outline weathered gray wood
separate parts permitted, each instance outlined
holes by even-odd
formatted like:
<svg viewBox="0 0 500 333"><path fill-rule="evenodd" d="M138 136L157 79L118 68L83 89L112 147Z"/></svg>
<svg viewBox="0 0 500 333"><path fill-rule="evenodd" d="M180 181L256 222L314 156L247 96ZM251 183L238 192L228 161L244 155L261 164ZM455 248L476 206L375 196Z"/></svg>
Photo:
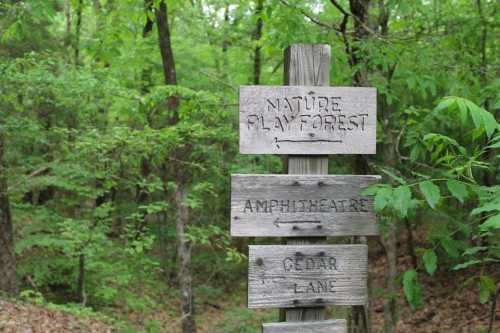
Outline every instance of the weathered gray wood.
<svg viewBox="0 0 500 333"><path fill-rule="evenodd" d="M301 237L312 236L336 236L379 235L373 204L373 198L362 196L361 192L367 187L379 181L380 176L332 175L247 175L238 174L232 175L231 198L231 236L238 236L266 237L273 236Z"/></svg>
<svg viewBox="0 0 500 333"><path fill-rule="evenodd" d="M322 86L330 86L330 74L331 50L329 45L319 44L293 44L285 50L284 65L284 85ZM307 156L291 155L288 158L288 174L328 174L328 156L323 155L317 156L311 155ZM280 310L280 320L289 322L304 321L314 321L324 320L326 316L326 307L321 305L316 307L286 308ZM316 243L322 242L326 238L322 237L311 237L309 238L288 238L285 242L291 245L296 245Z"/></svg>
<svg viewBox="0 0 500 333"><path fill-rule="evenodd" d="M346 320L342 320L330 320L311 322L298 322L276 323L271 323L263 324L263 333L347 333L347 325Z"/></svg>
<svg viewBox="0 0 500 333"><path fill-rule="evenodd" d="M367 245L356 245L271 245L249 246L248 308L269 308L278 307L287 308L311 306L338 305L360 305L365 304L367 297Z"/></svg>
<svg viewBox="0 0 500 333"><path fill-rule="evenodd" d="M240 152L244 154L305 154L309 155L320 154L374 154L376 149L376 89L363 87L325 87L303 86L241 86L240 91Z"/></svg>

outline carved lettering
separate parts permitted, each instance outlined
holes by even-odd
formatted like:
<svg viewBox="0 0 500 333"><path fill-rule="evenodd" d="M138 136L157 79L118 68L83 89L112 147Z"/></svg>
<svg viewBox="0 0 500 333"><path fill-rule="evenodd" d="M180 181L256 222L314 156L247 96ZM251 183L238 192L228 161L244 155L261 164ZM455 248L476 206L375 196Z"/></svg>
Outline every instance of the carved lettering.
<svg viewBox="0 0 500 333"><path fill-rule="evenodd" d="M283 261L283 267L286 272L296 272L309 271L309 272L316 271L314 272L323 271L337 271L337 261L335 257L331 256L308 256L298 255L293 257L286 257Z"/></svg>
<svg viewBox="0 0 500 333"><path fill-rule="evenodd" d="M245 200L244 206L242 208L244 213L265 213L270 214L278 212L286 214L289 213L336 213L369 212L369 208L368 206L369 200L366 198L356 198L334 199L323 198L313 199L301 199L297 200L283 199L269 199Z"/></svg>
<svg viewBox="0 0 500 333"><path fill-rule="evenodd" d="M313 281L303 284L294 283L294 294L316 294L335 293L335 285L336 279L328 279L326 280L319 280Z"/></svg>

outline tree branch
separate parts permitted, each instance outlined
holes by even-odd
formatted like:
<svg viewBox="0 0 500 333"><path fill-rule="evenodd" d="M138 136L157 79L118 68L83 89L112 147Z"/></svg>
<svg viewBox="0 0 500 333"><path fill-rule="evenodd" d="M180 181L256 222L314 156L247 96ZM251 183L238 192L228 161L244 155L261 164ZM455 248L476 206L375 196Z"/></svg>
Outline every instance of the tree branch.
<svg viewBox="0 0 500 333"><path fill-rule="evenodd" d="M289 3L285 0L280 0L281 3L288 7L299 11L310 20L317 25L327 29L329 30L333 30L339 32L340 32L337 27L332 26L320 21L304 10L300 8L294 6Z"/></svg>
<svg viewBox="0 0 500 333"><path fill-rule="evenodd" d="M367 32L380 38L381 36L375 31L369 27L357 17L357 16L346 10L341 6L340 6L336 0L330 0L333 6L337 8L344 16L344 20L346 20L346 16L350 16L354 18L354 20L360 24Z"/></svg>

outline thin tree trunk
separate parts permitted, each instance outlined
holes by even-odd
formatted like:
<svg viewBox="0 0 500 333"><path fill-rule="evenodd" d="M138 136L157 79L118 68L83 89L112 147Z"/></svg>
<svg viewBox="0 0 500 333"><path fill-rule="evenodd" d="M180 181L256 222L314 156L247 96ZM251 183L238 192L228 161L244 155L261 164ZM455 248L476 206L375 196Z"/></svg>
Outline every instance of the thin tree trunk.
<svg viewBox="0 0 500 333"><path fill-rule="evenodd" d="M254 51L253 68L253 85L260 85L261 71L261 50L260 41L261 39L263 26L262 13L264 5L264 0L257 0L255 12L256 19L256 27L253 38L255 45Z"/></svg>
<svg viewBox="0 0 500 333"><path fill-rule="evenodd" d="M179 270L178 277L181 294L181 320L183 333L196 333L192 284L192 277L190 268L191 260L191 247L186 235L186 227L189 222L189 213L188 208L185 204L187 198L186 187L188 182L180 174L173 179L177 185L174 195L175 206L177 211L176 222L176 234L178 243L177 252L178 250ZM175 64L171 44L167 5L165 1L161 0L159 6L156 10L156 18L159 40L159 45L162 59L164 78L166 85L176 85L177 81L175 68ZM168 106L171 113L167 122L168 126L177 124L179 120L178 113L179 100L177 96L171 96L168 101ZM163 178L164 180L164 185L166 189L166 172Z"/></svg>
<svg viewBox="0 0 500 333"><path fill-rule="evenodd" d="M415 250L415 244L413 234L413 227L411 222L409 218L405 218L405 223L407 234L407 247L408 253L410 256L412 260L412 264L413 268L417 269L418 262L417 257Z"/></svg>
<svg viewBox="0 0 500 333"><path fill-rule="evenodd" d="M160 53L161 53L163 69L165 84L170 85L176 85L177 83L174 58L171 45L170 30L168 22L168 14L166 1L162 0L156 10L156 17L159 40ZM179 120L177 111L179 103L179 99L178 96L171 96L168 101L168 106L171 113L168 122L169 125L176 124Z"/></svg>
<svg viewBox="0 0 500 333"><path fill-rule="evenodd" d="M478 49L480 52L480 64L478 69L479 73L480 84L483 89L487 86L488 82L487 74L488 66L487 50L488 30L488 23L484 13L483 4L481 0L476 0L477 9L481 25L481 37L479 41ZM492 186L495 182L495 178L496 174L494 168L489 168L484 171L483 180L484 185L488 186ZM496 156L494 149L490 149L487 153L487 160L492 162ZM485 109L489 109L490 99L486 98L482 105ZM493 113L496 111L492 111Z"/></svg>
<svg viewBox="0 0 500 333"><path fill-rule="evenodd" d="M5 140L2 132L0 132L0 292L4 292L12 296L17 296L18 292L16 269L16 261L14 249L14 239L12 221L9 198L7 191L7 182L6 167L4 159L5 147Z"/></svg>
<svg viewBox="0 0 500 333"><path fill-rule="evenodd" d="M153 0L144 0L144 7L146 15L146 21L143 27L142 36L144 40L150 35L154 25L154 22L151 17L153 14ZM142 79L141 92L144 94L149 92L152 83L151 80L151 73L152 71L149 65L146 63L142 71L141 78ZM149 124L151 121L151 119L148 119Z"/></svg>
<svg viewBox="0 0 500 333"><path fill-rule="evenodd" d="M86 302L85 281L85 255L86 254L82 253L79 256L79 272L77 284L77 299L80 304L84 306L85 306Z"/></svg>
<svg viewBox="0 0 500 333"><path fill-rule="evenodd" d="M82 14L83 0L78 0L77 11L76 16L77 14L76 29L74 55L74 61L75 65L79 65L80 43L81 24L82 22Z"/></svg>
<svg viewBox="0 0 500 333"><path fill-rule="evenodd" d="M497 285L497 290L491 301L489 319L489 321L487 333L492 333L493 331L493 327L495 322L496 314L496 307L498 298L500 295L500 284Z"/></svg>
<svg viewBox="0 0 500 333"><path fill-rule="evenodd" d="M71 6L71 1L69 0L65 0L64 5L64 12L66 21L65 34L65 40L64 42L66 46L70 46L71 42L71 27L72 23Z"/></svg>
<svg viewBox="0 0 500 333"><path fill-rule="evenodd" d="M230 27L229 4L226 2L224 9L224 27L223 29L224 33L224 37L222 41L222 73L221 78L225 83L228 79L229 64L228 57L228 52L230 45L229 35Z"/></svg>
<svg viewBox="0 0 500 333"><path fill-rule="evenodd" d="M96 15L96 32L99 32L102 28L104 23L102 19L102 7L100 1L101 0L94 0L92 1L94 12L95 17Z"/></svg>
<svg viewBox="0 0 500 333"><path fill-rule="evenodd" d="M397 289L396 285L397 271L397 242L395 221L392 221L389 227L384 244L386 250L387 260L386 269L387 267L386 284L386 292L388 297L384 305L384 311L385 333L396 333L396 299Z"/></svg>
<svg viewBox="0 0 500 333"><path fill-rule="evenodd" d="M176 231L178 242L178 258L180 265L179 273L178 276L181 294L181 310L182 333L196 333L196 328L194 314L194 305L192 289L192 281L190 268L191 258L191 247L189 242L186 237L186 231L185 229L189 221L189 215L188 208L185 204L186 198L186 191L183 183L178 183L175 193L175 202L177 213L177 218Z"/></svg>
<svg viewBox="0 0 500 333"><path fill-rule="evenodd" d="M390 333L396 333L397 318L396 303L398 289L397 288L397 221L394 219L389 222L389 227L385 239L386 258L387 260L386 266L387 270L386 279L386 288L388 296L384 305L385 332ZM381 109L381 118L384 132L387 136L387 143L383 148L383 155L386 165L392 168L396 168L398 161L396 157L397 141L390 125L390 118L394 111L394 107L388 105L383 101ZM390 14L388 9L384 0L378 0L379 14L378 19L378 23L380 31L383 36L387 37L389 33L389 22ZM390 86L396 66L394 63L384 75L387 77L388 86ZM413 243L413 235L411 232L411 222L409 220L409 236ZM414 260L416 262L416 255Z"/></svg>
<svg viewBox="0 0 500 333"><path fill-rule="evenodd" d="M352 46L348 49L350 52L351 65L354 70L353 83L354 86L368 86L369 82L367 66L361 66L362 63L367 63L360 51L359 44L365 39L369 37L369 33L366 29L369 23L369 19L368 12L369 12L370 0L349 0L350 11L353 16L353 22L354 28ZM370 312L371 308L371 300L369 296L367 302L364 306L352 306L352 323L355 328L357 333L369 333L371 330ZM368 173L368 167L363 156L358 155L354 157L354 168L357 173L364 174ZM358 237L354 237L354 243L363 243L362 238ZM368 281L368 285L371 285L371 281ZM372 278L369 274L368 279ZM365 238L364 243L367 243Z"/></svg>
<svg viewBox="0 0 500 333"><path fill-rule="evenodd" d="M354 26L353 41L351 49L352 68L355 68L354 77L354 82L355 86L368 86L368 70L367 66L360 66L361 63L366 62L363 55L359 47L360 43L370 35L366 28L369 26L369 14L370 0L349 0L350 6L350 10L354 18L353 22Z"/></svg>

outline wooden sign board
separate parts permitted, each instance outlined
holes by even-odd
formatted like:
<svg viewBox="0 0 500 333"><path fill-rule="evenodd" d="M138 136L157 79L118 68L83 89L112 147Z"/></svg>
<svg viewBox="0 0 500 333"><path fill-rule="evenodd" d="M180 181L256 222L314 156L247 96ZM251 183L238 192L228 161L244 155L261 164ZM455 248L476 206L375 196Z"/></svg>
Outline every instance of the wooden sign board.
<svg viewBox="0 0 500 333"><path fill-rule="evenodd" d="M321 154L376 154L376 89L361 87L329 87L307 86L240 86L240 153L245 154L302 154L306 155Z"/></svg>
<svg viewBox="0 0 500 333"><path fill-rule="evenodd" d="M364 305L367 300L367 287L368 253L367 246L363 244L354 245L269 245L249 246L248 308L282 308L305 307L328 305Z"/></svg>
<svg viewBox="0 0 500 333"><path fill-rule="evenodd" d="M347 325L346 320L323 320L325 321L305 322L293 322L273 323L263 324L263 333L347 333Z"/></svg>
<svg viewBox="0 0 500 333"><path fill-rule="evenodd" d="M380 181L380 176L359 175L247 175L237 174L232 176L231 193L231 235L252 237L269 236L293 237L379 235L373 204L373 197L362 196L361 192L367 187Z"/></svg>

